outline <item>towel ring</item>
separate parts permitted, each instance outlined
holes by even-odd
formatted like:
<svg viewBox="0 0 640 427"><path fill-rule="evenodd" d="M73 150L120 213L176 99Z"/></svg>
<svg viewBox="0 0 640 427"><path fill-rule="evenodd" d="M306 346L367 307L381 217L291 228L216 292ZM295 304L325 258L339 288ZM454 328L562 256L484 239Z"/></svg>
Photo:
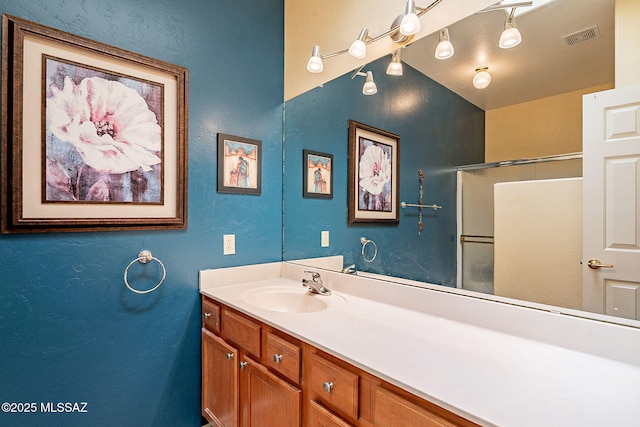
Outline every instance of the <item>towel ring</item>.
<svg viewBox="0 0 640 427"><path fill-rule="evenodd" d="M378 251L376 243L372 240L364 238L366 237L361 237L360 240L362 247L362 251L361 249L362 256L365 262L370 263L376 258ZM373 256L369 259L365 256L365 249L368 244L372 244L374 248L374 252Z"/></svg>
<svg viewBox="0 0 640 427"><path fill-rule="evenodd" d="M127 288L131 291L138 294L146 294L156 290L162 284L166 277L166 269L163 263L159 259L152 256L151 252L147 250L142 250L144 251L139 252L138 257L130 262L127 266L124 271L124 282ZM161 267L163 272L162 277L158 283L152 288L145 290L139 290L131 287L128 281L127 275L130 267L137 261L143 264L146 264L152 260L156 261Z"/></svg>

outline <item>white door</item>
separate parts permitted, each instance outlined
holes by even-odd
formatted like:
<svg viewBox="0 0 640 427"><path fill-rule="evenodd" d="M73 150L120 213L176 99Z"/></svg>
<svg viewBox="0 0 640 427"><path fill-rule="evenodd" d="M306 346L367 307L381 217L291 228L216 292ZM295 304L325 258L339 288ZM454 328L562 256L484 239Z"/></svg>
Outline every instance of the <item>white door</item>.
<svg viewBox="0 0 640 427"><path fill-rule="evenodd" d="M588 311L640 320L640 86L630 86L583 96L583 172L584 182L583 215L583 308ZM587 265L590 259L593 269Z"/></svg>

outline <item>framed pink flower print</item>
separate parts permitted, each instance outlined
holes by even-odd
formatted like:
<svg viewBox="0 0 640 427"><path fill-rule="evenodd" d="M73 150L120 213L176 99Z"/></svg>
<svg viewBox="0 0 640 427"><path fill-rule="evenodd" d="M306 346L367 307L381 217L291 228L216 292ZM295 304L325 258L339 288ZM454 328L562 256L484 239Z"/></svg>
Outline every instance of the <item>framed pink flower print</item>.
<svg viewBox="0 0 640 427"><path fill-rule="evenodd" d="M187 69L3 14L3 50L2 100L4 107L2 117L2 233L129 230L168 228L186 228L187 188Z"/></svg>
<svg viewBox="0 0 640 427"><path fill-rule="evenodd" d="M348 224L367 223L395 224L399 223L399 148L400 136L368 125L349 120L348 209Z"/></svg>

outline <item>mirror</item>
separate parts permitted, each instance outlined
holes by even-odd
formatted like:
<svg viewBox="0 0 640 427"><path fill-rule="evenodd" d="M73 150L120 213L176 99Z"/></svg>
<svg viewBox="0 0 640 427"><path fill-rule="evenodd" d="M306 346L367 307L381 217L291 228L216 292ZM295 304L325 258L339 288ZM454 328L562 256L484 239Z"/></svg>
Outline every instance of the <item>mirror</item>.
<svg viewBox="0 0 640 427"><path fill-rule="evenodd" d="M456 51L454 57L446 61L422 61L415 58L432 58L438 35L428 36L403 49L404 68L402 77L387 76L385 72L390 56L368 63L363 70L372 72L379 91L373 96L362 95L363 78L349 73L285 102L283 215L284 219L283 260L295 260L342 254L345 265L354 264L357 271L384 275L390 280L407 279L454 288L458 286L458 251L460 247L457 214L457 173L460 166L485 163L485 134L488 111L515 103L532 101L535 94L554 95L587 88L587 86L562 88L559 80L576 83L578 74L601 66L609 76L609 82L591 81L588 86L612 84L613 56L612 50L613 0L590 2L609 7L606 25L599 23L601 30L606 26L611 50L605 56L608 61L593 61L588 68L563 69L547 44L526 43L527 34L549 33L549 29L533 29L537 24L562 24L559 4L572 3L573 8L587 8L578 0L558 0L540 9L555 21L536 18L535 11L517 18L525 41L519 47L501 52L491 85L482 93L470 86L473 73L458 71L452 60L458 58L459 66L479 65L471 56L477 53L463 37L479 33L463 30L467 24L470 28L489 27L476 22L481 15L472 15L449 28ZM400 184L398 201L417 204L422 193L423 204L443 206L438 210L413 208L399 209L400 222L396 225L361 224L347 227L348 123L349 119L400 135ZM302 189L303 153L305 149L331 154L333 158L333 195L332 199L304 198ZM519 48L519 55L533 55L526 52L527 45L548 52L549 65L539 66L533 56L517 62L539 73L536 77L524 72L525 83L517 79L519 74L499 71L517 69L506 64ZM376 242L377 257L362 256L361 237ZM580 167L572 160L572 167L550 173L553 178L580 175ZM490 17L501 25L505 12L482 13ZM560 29L560 35L591 26L590 20L584 26ZM328 231L328 247L322 247L321 231ZM486 36L479 35L481 43L491 43ZM586 41L580 48L585 51L591 41ZM420 182L419 170L424 172L424 183ZM538 77L544 86L533 84Z"/></svg>

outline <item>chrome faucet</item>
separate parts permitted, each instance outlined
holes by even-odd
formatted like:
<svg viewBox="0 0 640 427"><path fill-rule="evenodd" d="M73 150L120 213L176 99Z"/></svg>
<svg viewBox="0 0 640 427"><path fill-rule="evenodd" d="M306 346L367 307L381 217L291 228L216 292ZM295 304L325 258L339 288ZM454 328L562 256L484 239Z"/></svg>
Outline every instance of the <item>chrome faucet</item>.
<svg viewBox="0 0 640 427"><path fill-rule="evenodd" d="M352 265L345 266L341 271L341 273L356 275L357 275L357 272L355 268L355 264L350 264Z"/></svg>
<svg viewBox="0 0 640 427"><path fill-rule="evenodd" d="M304 278L302 280L302 285L309 288L309 292L315 294L326 296L331 295L331 291L323 286L322 278L318 272L314 271L304 271L304 273L311 274L311 280Z"/></svg>

